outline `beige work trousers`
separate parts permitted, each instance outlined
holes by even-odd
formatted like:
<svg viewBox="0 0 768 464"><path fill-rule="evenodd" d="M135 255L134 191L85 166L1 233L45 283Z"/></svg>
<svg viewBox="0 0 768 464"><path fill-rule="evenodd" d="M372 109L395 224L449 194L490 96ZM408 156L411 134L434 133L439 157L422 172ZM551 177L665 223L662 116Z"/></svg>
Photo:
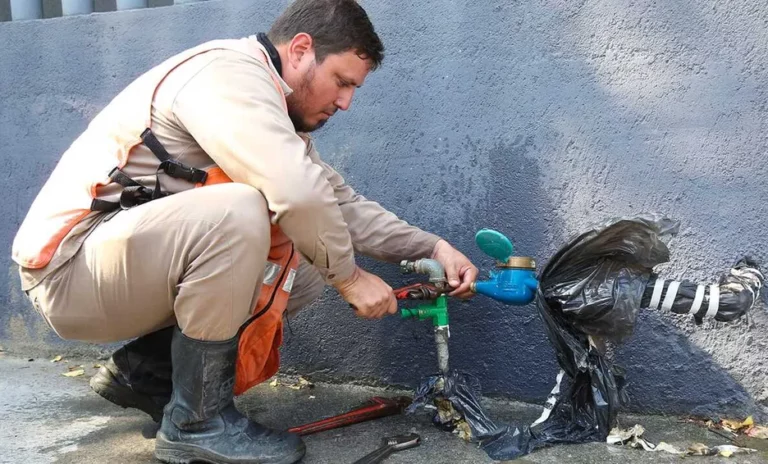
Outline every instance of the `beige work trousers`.
<svg viewBox="0 0 768 464"><path fill-rule="evenodd" d="M230 339L250 316L261 289L270 243L270 225L266 201L259 191L244 184L229 183L188 190L120 212L94 229L72 260L27 293L33 304L61 338L100 343L134 338L177 323L184 334L194 339L215 341ZM316 298L323 291L324 283L318 272L302 259L286 311L293 313Z"/></svg>

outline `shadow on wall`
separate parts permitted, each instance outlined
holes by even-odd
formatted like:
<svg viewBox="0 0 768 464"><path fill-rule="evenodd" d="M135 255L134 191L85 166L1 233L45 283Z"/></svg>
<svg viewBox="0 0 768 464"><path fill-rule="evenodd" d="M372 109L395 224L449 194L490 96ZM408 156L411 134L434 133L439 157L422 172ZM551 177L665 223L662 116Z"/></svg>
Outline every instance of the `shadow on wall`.
<svg viewBox="0 0 768 464"><path fill-rule="evenodd" d="M766 147L759 103L765 95L754 71L756 60L744 59L744 72L735 64L752 44L760 51L760 41L746 38L743 47L727 47L718 28L749 17L736 8L731 17L696 18L693 1L663 7L648 0L625 8L606 0L593 2L550 2L547 8L527 2L369 2L366 6L389 47L386 65L368 79L350 113L341 114L316 136L324 158L340 169L353 186L414 224L444 236L486 271L492 263L473 245L474 232L485 226L509 234L520 254L536 257L540 268L570 236L607 217L657 210L682 221L684 232L673 247L671 269L687 269L689 278L709 280L738 252L766 243L767 202L743 202L743 192L766 192L768 165L752 159ZM50 27L7 28L10 50L0 50L0 57L21 61L20 79L28 86L25 92L13 91L9 76L0 75L0 92L8 106L0 107L0 136L14 188L2 192L12 199L0 205L3 215L15 219L0 224L0 235L7 240L54 161L99 104L104 103L137 73L179 49L213 37L246 35L266 26L263 11L277 12L282 2L266 6L243 0L230 0L188 10L169 8L161 14L101 15L79 23L78 35L67 31L68 21L51 21ZM319 377L412 385L436 370L435 347L429 323L388 318L382 321L360 321L331 290L286 328L285 367ZM627 367L634 409L672 412L737 413L754 407L745 389L708 353L720 348L686 337L687 328L658 313L643 312L632 340L619 350L618 361ZM468 303L451 302L451 365L480 376L485 393L541 403L553 385L558 366L533 307L509 307L478 297ZM13 310L0 312L0 339L14 338L16 333L71 347L92 346L62 343L23 302L14 266L10 266L8 289L0 303ZM363 266L379 274L393 286L413 281L398 274L397 267L360 260ZM745 382L763 378L756 361L734 370ZM488 37L502 38L491 52L487 49ZM154 33L140 38L133 33L140 26ZM41 59L20 60L18 50ZM96 50L80 56L66 50ZM33 39L46 47L24 46ZM716 51L704 49L708 44L720 44ZM755 339L765 343L765 334L755 333ZM729 340L727 350L741 348ZM415 18L403 27L402 17ZM765 328L768 319L754 318Z"/></svg>
<svg viewBox="0 0 768 464"><path fill-rule="evenodd" d="M362 151L354 154L376 167L347 166L356 187L403 211L408 220L442 235L487 268L471 240L476 229L490 226L510 235L521 253L535 255L541 266L570 235L606 218L656 210L682 221L684 233L672 248L672 269L686 269L684 277L708 281L725 269L734 252L762 252L730 227L711 228L713 213L719 224L760 216L767 206L730 201L741 196L730 180L753 192L765 189L765 164L748 163L711 144L731 144L738 150L749 149L755 135L739 133L743 140L727 137L723 121L733 121L739 98L748 104L759 87L753 79L747 79L748 90L732 89L735 70L718 68L716 52L679 52L681 46L696 42L698 32L716 36L700 17L682 36L656 15L674 14L676 26L689 21L688 7L678 4L672 12L654 10L650 2L640 2L634 10L601 12L603 3L590 6L583 3L544 10L519 3L458 5L444 15L432 15L422 29L401 31L403 43L445 43L445 50L432 50L425 58L420 48L410 49L397 42L391 50L398 71L384 71L380 79L399 89L361 123L387 129L388 141L381 144L374 135L346 134L364 139ZM618 362L627 367L632 409L665 412L743 415L758 408L748 392L708 351L686 336L693 321L677 322L656 312L642 311L634 336L619 350ZM366 378L410 385L435 370L434 344L428 323L388 319L377 323L356 321L332 296L296 320L297 333L285 350L290 365L300 370L348 378ZM485 393L541 402L553 385L557 363L533 308L510 308L478 298L467 304L452 303L451 364L481 376ZM421 213L409 206L411 198L379 186L388 175L424 203ZM383 155L421 174L402 183L402 175L377 160ZM719 72L710 76L690 71L702 55ZM370 265L391 283L403 282L389 266ZM467 201L461 189L483 184L479 201ZM491 55L480 45L489 36L505 38ZM660 54L656 66L639 61L639 53ZM341 137L321 136L333 149L345 146ZM766 237L762 228L756 227L746 231L753 237ZM651 37L645 48L632 48L633 41ZM338 317L316 313L340 307ZM463 27L461 17L484 28ZM416 141L416 155L402 139ZM526 134L506 141L499 134ZM750 376L757 366L746 366L743 375ZM738 331L738 324L714 330ZM667 91L653 93L656 85L663 85ZM338 329L322 327L331 319ZM389 13L383 5L385 31ZM747 113L742 122L755 124Z"/></svg>
<svg viewBox="0 0 768 464"><path fill-rule="evenodd" d="M431 175L437 182L437 202L425 202L423 215L414 217L411 222L444 237L486 271L494 262L479 251L474 243L475 231L484 227L496 228L512 239L519 255L542 256L543 232L558 225L548 221L545 212L549 208L545 203L525 201L529 195L546 199L538 184L539 172L531 152L536 150L533 136L519 136L510 142L499 141L494 147L484 149L480 140L465 139L452 149L449 142L440 143L438 149L447 151ZM435 345L431 322L407 320L392 316L379 321L361 321L345 309L333 318L333 326L322 325L320 313L330 306L327 299L307 309L293 324L297 336L288 337L285 353L287 364L300 371L354 378L368 378L391 384L414 386L425 376L437 372ZM508 395L517 399L536 400L536 392L548 390L556 372L556 363L533 306L508 307L481 296L468 303L452 298L448 303L451 322L450 361L452 367L469 372L484 380L485 392ZM361 259L360 264L376 273L394 287L423 280L422 276L404 278L397 272L397 266ZM429 184L413 185L413 198L430 198ZM457 209L462 217L446 217L441 214L447 209ZM325 350L337 350L338 356L317 353ZM465 156L469 157L470 170L460 162ZM480 198L474 198L477 190L483 192ZM345 307L340 301L332 306ZM412 301L399 306L413 306Z"/></svg>

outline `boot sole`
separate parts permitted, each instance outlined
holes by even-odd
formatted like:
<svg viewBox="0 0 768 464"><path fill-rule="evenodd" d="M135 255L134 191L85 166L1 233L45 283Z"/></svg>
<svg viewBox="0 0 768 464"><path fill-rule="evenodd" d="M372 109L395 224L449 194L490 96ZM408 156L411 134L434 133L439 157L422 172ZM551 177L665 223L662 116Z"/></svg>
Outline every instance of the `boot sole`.
<svg viewBox="0 0 768 464"><path fill-rule="evenodd" d="M228 459L196 445L168 442L159 432L156 438L156 443L154 455L160 461L171 464L186 464L195 463L218 464L293 464L301 460L304 456L306 452L306 448L304 444L292 454L283 457L278 459L263 459L259 460L247 459Z"/></svg>
<svg viewBox="0 0 768 464"><path fill-rule="evenodd" d="M109 401L123 408L133 408L138 409L150 415L154 421L159 423L162 419L163 414L162 409L158 410L157 406L154 402L126 387L122 386L110 371L105 369L101 369L90 379L89 383L92 390Z"/></svg>

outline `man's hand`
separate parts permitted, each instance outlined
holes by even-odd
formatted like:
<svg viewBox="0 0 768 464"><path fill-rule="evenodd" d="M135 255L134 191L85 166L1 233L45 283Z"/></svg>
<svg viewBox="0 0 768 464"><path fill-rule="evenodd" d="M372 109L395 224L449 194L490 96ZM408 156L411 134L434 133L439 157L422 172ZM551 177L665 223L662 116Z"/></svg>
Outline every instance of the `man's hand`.
<svg viewBox="0 0 768 464"><path fill-rule="evenodd" d="M431 258L436 260L441 263L445 270L449 285L454 289L449 295L461 298L468 298L474 295L470 290L471 283L475 281L478 275L478 269L471 263L467 257L457 250L444 240L439 240L435 246Z"/></svg>
<svg viewBox="0 0 768 464"><path fill-rule="evenodd" d="M350 278L336 286L336 288L344 300L354 307L357 314L361 317L371 319L378 319L390 314L395 314L397 311L397 302L393 293L393 289L377 276L369 273L357 267L356 270Z"/></svg>

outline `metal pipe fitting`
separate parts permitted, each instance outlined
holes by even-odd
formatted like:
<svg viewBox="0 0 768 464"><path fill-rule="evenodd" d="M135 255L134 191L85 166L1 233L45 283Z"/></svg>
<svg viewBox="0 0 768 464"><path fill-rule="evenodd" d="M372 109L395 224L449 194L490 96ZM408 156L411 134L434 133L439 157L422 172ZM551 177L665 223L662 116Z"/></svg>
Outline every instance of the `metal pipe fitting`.
<svg viewBox="0 0 768 464"><path fill-rule="evenodd" d="M416 273L428 275L430 283L433 283L437 288L442 290L446 287L447 281L444 268L437 260L429 259L418 259L420 260L413 261L403 260L401 263L401 268L404 273Z"/></svg>

